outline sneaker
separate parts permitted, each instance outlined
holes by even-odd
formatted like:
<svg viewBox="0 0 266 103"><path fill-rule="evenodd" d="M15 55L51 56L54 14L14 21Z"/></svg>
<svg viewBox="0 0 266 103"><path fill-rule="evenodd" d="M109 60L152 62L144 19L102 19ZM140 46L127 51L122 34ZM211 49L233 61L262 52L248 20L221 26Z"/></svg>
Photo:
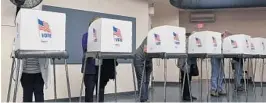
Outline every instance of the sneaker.
<svg viewBox="0 0 266 103"><path fill-rule="evenodd" d="M245 90L243 86L239 86L241 87L237 87L236 90L239 91L244 91Z"/></svg>
<svg viewBox="0 0 266 103"><path fill-rule="evenodd" d="M215 96L215 97L219 96L218 92L215 90L211 90L210 94L211 96Z"/></svg>
<svg viewBox="0 0 266 103"><path fill-rule="evenodd" d="M220 95L226 95L227 94L225 90L222 90L217 93Z"/></svg>

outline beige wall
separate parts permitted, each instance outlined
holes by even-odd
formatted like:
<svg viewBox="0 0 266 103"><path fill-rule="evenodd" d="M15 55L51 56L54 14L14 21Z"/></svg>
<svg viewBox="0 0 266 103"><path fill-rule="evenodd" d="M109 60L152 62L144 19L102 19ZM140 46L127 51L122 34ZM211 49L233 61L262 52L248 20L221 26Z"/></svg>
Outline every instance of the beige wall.
<svg viewBox="0 0 266 103"><path fill-rule="evenodd" d="M151 17L152 25L154 27L165 25L179 26L179 10L171 5L168 0L154 0L155 2L154 9L155 7L155 12L154 16ZM176 66L175 64L175 60L173 59L167 61L167 81L170 82L178 82L179 80L179 70ZM154 76L155 81L163 81L164 79L163 64L163 60L161 59L154 59Z"/></svg>
<svg viewBox="0 0 266 103"><path fill-rule="evenodd" d="M50 5L60 7L70 8L82 10L93 11L112 14L134 17L137 19L136 25L137 27L137 46L142 41L148 32L148 4L146 0L44 0L43 3L45 5ZM1 41L2 46L1 50L2 54L1 63L2 63L1 70L1 76L2 102L6 101L6 97L8 86L8 81L10 74L11 61L10 57L11 47L11 43L14 37L15 33L15 28L13 22L14 18L15 8L10 2L9 0L2 0L2 26L1 24L2 32L2 43ZM117 74L118 92L133 91L133 82L131 68L131 64L120 64L117 69ZM79 97L79 92L81 80L80 65L69 65L69 69L71 84L72 93L72 97ZM64 70L64 66L60 65L56 65L57 69L56 68L57 74L57 92L58 98L67 98L66 84L65 73L61 71ZM53 99L53 84L51 84L49 89L45 90L45 99ZM106 93L114 93L114 85L113 81L108 83L106 89ZM22 101L22 89L19 84L19 90L18 94L17 101Z"/></svg>
<svg viewBox="0 0 266 103"><path fill-rule="evenodd" d="M253 37L259 36L262 37L266 37L266 8L257 8L253 9L237 9L217 10L213 10L216 15L216 19L215 23L205 23L203 30L208 30L222 32L226 30L228 30L232 33L236 34L237 33L243 33L249 35ZM179 16L180 26L187 28L187 32L195 31L197 30L196 25L195 23L190 23L189 20L189 12L187 11L181 10ZM203 69L203 78L207 78L207 74L209 79L210 77L211 72L210 63L208 67L209 69L210 70ZM258 68L256 71L255 81L260 81L261 79L260 80L261 69ZM228 65L228 61L225 65L226 69L225 68L226 77L228 77L229 72ZM249 76L252 76L252 67L250 67L249 70ZM266 77L264 74L264 81L266 81ZM246 62L246 68L244 69L247 69L247 64ZM203 68L207 66L203 65ZM232 78L232 73L231 76Z"/></svg>

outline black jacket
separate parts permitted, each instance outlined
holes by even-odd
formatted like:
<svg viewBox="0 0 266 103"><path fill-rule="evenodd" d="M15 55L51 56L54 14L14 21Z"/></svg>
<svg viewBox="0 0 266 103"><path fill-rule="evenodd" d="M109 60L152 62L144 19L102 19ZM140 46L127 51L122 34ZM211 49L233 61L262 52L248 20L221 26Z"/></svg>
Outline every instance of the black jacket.
<svg viewBox="0 0 266 103"><path fill-rule="evenodd" d="M114 79L116 74L115 71L115 66L119 65L118 64L118 62L114 59L103 59L101 67L101 78L104 79ZM96 67L97 69L97 74L98 72L98 66Z"/></svg>

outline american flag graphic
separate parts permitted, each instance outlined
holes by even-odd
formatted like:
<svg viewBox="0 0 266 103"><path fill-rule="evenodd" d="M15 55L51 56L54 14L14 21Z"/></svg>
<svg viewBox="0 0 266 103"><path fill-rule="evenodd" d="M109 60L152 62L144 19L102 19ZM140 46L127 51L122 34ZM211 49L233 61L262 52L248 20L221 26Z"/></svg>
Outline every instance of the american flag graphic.
<svg viewBox="0 0 266 103"><path fill-rule="evenodd" d="M200 39L196 37L195 40L196 40L196 44L199 48L200 47L202 46L201 41Z"/></svg>
<svg viewBox="0 0 266 103"><path fill-rule="evenodd" d="M121 31L120 29L115 27L114 25L113 27L113 33L115 41L120 42L122 42L122 38Z"/></svg>
<svg viewBox="0 0 266 103"><path fill-rule="evenodd" d="M39 30L45 31L43 32L51 33L51 31L48 23L39 19L38 18Z"/></svg>
<svg viewBox="0 0 266 103"><path fill-rule="evenodd" d="M96 35L97 32L95 31L97 30L93 28L93 34L94 42L97 42L97 34Z"/></svg>
<svg viewBox="0 0 266 103"><path fill-rule="evenodd" d="M265 50L265 47L264 42L262 42L263 50Z"/></svg>
<svg viewBox="0 0 266 103"><path fill-rule="evenodd" d="M161 42L160 37L158 34L154 34L154 38L155 38L156 45L160 45Z"/></svg>
<svg viewBox="0 0 266 103"><path fill-rule="evenodd" d="M175 44L179 44L180 42L179 41L179 37L177 33L173 32L174 40Z"/></svg>
<svg viewBox="0 0 266 103"><path fill-rule="evenodd" d="M215 38L216 37L212 37L213 45L215 47L217 47L217 42Z"/></svg>
<svg viewBox="0 0 266 103"><path fill-rule="evenodd" d="M233 48L237 48L238 46L236 41L232 40L231 41L231 46L232 44Z"/></svg>
<svg viewBox="0 0 266 103"><path fill-rule="evenodd" d="M246 45L248 49L249 48L249 44L247 39L246 41Z"/></svg>

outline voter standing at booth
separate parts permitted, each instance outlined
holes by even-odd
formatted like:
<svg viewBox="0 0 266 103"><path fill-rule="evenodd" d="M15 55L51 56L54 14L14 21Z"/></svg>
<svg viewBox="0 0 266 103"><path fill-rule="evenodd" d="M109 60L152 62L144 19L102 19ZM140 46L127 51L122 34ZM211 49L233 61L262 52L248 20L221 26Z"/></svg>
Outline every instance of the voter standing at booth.
<svg viewBox="0 0 266 103"><path fill-rule="evenodd" d="M139 102L144 102L148 101L149 94L148 85L149 87L150 77L153 68L152 65L153 65L152 60L151 58L147 58L147 37L146 37L136 51L134 60L134 65L136 73L137 80L139 93L141 90L140 98ZM144 77L142 74L144 68L145 70ZM144 82L143 83L141 88L141 82L142 78ZM144 65L144 61L145 63L145 68Z"/></svg>
<svg viewBox="0 0 266 103"><path fill-rule="evenodd" d="M224 86L224 82L223 80L225 75L223 69L221 62L223 61L221 60L223 59L214 57L212 58L211 59L211 64L212 68L211 77L211 91L210 95L213 96L226 95L226 91ZM224 38L228 36L228 34L226 30L222 35L222 38Z"/></svg>
<svg viewBox="0 0 266 103"><path fill-rule="evenodd" d="M232 63L232 67L235 72L234 71L235 86L235 90L239 91L243 91L244 89L243 85L242 85L241 81L243 78L243 71L244 73L243 68L243 59L241 58L233 58Z"/></svg>
<svg viewBox="0 0 266 103"><path fill-rule="evenodd" d="M51 66L50 61L49 59L33 58L28 58L26 59L22 59L22 62L20 62L20 68L15 68L22 70L21 74L19 76L23 90L23 102L32 102L33 96L34 93L35 101L36 102L44 102L44 92L43 94L44 84L46 88L47 89L50 82ZM13 57L14 55L15 41L14 39L12 54Z"/></svg>
<svg viewBox="0 0 266 103"><path fill-rule="evenodd" d="M197 100L197 98L193 96L191 97L193 98L190 98L190 94L191 92L189 87L191 87L191 84L192 76L198 76L199 74L197 64L197 58L189 57L188 57L186 62L186 58L179 58L178 61L177 67L180 68L181 76L181 83L185 82L184 83L183 91L182 95L182 99L186 101ZM190 36L190 33L188 33L186 34L187 38ZM188 50L188 43L186 43L186 47ZM188 79L186 73L188 73ZM186 81L183 81L184 80Z"/></svg>
<svg viewBox="0 0 266 103"><path fill-rule="evenodd" d="M88 57L87 60L85 70L84 82L85 88L85 102L93 102L93 94L95 86L97 87L98 75L98 69L99 63L96 62L97 60L91 57ZM115 66L119 65L115 59L104 59L102 60L101 69L100 86L99 101L97 102L103 102L104 100L104 91L105 87L110 79L115 79ZM83 68L85 60L85 55L87 51L87 39L89 34L88 33L84 33L82 39L83 56L82 61L82 68L81 70L83 74ZM94 18L90 23L89 25L94 21L99 18ZM96 89L97 91L97 88Z"/></svg>

